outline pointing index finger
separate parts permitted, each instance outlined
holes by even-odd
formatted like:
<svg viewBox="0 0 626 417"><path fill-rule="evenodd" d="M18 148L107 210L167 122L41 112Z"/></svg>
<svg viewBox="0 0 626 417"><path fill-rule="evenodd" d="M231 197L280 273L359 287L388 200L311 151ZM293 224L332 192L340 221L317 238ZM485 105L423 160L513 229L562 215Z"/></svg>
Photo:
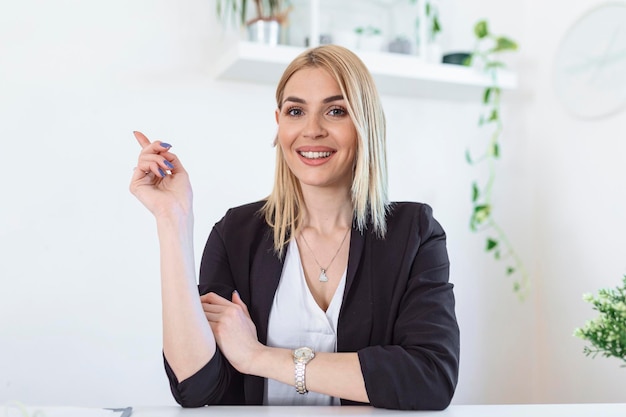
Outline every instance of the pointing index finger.
<svg viewBox="0 0 626 417"><path fill-rule="evenodd" d="M133 133L137 141L142 148L145 148L146 146L150 145L150 140L142 133L138 131L134 131Z"/></svg>

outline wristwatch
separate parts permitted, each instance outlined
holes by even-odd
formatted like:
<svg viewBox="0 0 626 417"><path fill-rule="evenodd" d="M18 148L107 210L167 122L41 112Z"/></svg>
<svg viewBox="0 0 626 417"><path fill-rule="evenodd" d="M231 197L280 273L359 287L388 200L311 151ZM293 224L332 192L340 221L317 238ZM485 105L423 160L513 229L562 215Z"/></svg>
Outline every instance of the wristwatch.
<svg viewBox="0 0 626 417"><path fill-rule="evenodd" d="M293 355L295 366L295 387L296 391L300 394L305 394L309 391L306 388L305 369L306 365L315 357L315 353L311 348L307 347L301 347L293 350Z"/></svg>

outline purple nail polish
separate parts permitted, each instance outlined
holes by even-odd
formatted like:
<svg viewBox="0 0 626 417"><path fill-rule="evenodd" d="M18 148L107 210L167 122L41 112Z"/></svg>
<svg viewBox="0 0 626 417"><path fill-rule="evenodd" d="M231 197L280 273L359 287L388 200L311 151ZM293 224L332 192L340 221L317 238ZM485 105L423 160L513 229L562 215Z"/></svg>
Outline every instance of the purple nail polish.
<svg viewBox="0 0 626 417"><path fill-rule="evenodd" d="M168 160L164 160L164 163L168 168L173 169L174 169L174 165L169 162Z"/></svg>
<svg viewBox="0 0 626 417"><path fill-rule="evenodd" d="M172 147L173 146L167 143L161 142L160 146L164 148L168 149Z"/></svg>
<svg viewBox="0 0 626 417"><path fill-rule="evenodd" d="M164 177L166 176L166 173L160 168L158 169L161 176Z"/></svg>

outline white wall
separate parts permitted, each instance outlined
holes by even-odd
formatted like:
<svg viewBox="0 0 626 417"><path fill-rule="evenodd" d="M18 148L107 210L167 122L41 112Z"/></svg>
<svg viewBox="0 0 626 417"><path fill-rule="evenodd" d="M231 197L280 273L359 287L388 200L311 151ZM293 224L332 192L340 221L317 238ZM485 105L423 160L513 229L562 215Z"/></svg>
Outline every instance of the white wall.
<svg viewBox="0 0 626 417"><path fill-rule="evenodd" d="M157 245L153 219L126 190L139 148L130 133L135 129L172 144L190 172L195 191L197 259L212 225L228 207L261 198L269 192L273 170L273 86L217 81L208 77L213 52L221 40L214 18L214 2L153 0L95 2L26 0L0 3L0 134L3 186L0 207L0 403L16 400L27 403L106 406L172 403L162 368ZM383 97L388 120L391 192L393 199L427 201L447 231L462 334L462 369L455 403L623 401L624 374L615 361L584 358L581 344L570 333L593 314L579 296L600 286L615 286L624 269L624 182L620 163L624 161L625 141L616 135L625 115L593 123L575 121L564 114L552 94L548 71L555 45L570 21L594 2L578 0L566 9L533 0L514 3L483 0L445 3L450 25L444 42L448 49L468 48L466 38L474 20L488 16L495 30L518 38L524 49L513 61L520 73L522 87L506 95L504 153L499 169L497 211L533 276L533 296L524 303L518 302L501 267L482 253L484 237L468 232L470 186L474 173L464 160L464 149L482 136L476 125L478 104Z"/></svg>
<svg viewBox="0 0 626 417"><path fill-rule="evenodd" d="M626 111L597 121L582 121L569 116L557 100L552 82L553 57L560 40L570 26L587 11L603 3L599 1L579 0L568 2L565 8L558 2L542 2L534 0L528 2L526 41L524 56L524 87L529 97L527 124L533 157L527 162L533 166L534 180L536 247L536 296L538 357L535 366L537 378L533 395L538 402L625 402L626 374L617 359L587 358L581 354L583 342L572 337L572 330L597 314L580 298L583 292L596 292L598 288L618 286L626 270L626 178L623 171L626 158L626 143L623 132L626 121Z"/></svg>

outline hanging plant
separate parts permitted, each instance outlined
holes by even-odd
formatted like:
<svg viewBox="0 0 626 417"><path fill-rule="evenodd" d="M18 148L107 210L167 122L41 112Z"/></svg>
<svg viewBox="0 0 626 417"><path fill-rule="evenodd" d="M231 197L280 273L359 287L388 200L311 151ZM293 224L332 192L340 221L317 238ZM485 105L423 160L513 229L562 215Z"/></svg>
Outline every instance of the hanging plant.
<svg viewBox="0 0 626 417"><path fill-rule="evenodd" d="M500 157L500 141L503 130L503 125L501 117L501 99L502 91L498 82L498 71L506 66L499 58L501 52L517 51L518 46L514 41L504 36L497 36L490 33L487 21L481 20L474 27L476 42L474 50L466 60L464 64L479 66L485 71L491 81L482 94L483 109L479 118L479 126L488 131L488 137L485 149L475 157L468 148L466 152L466 160L471 165L487 165L487 175L486 180L473 182L471 191L472 209L470 220L470 229L474 232L482 232L487 235L484 249L498 261L505 263L505 274L514 278L513 287L514 292L522 299L526 296L528 289L528 276L521 259L517 254L504 231L494 218L493 189L496 177L496 162Z"/></svg>

